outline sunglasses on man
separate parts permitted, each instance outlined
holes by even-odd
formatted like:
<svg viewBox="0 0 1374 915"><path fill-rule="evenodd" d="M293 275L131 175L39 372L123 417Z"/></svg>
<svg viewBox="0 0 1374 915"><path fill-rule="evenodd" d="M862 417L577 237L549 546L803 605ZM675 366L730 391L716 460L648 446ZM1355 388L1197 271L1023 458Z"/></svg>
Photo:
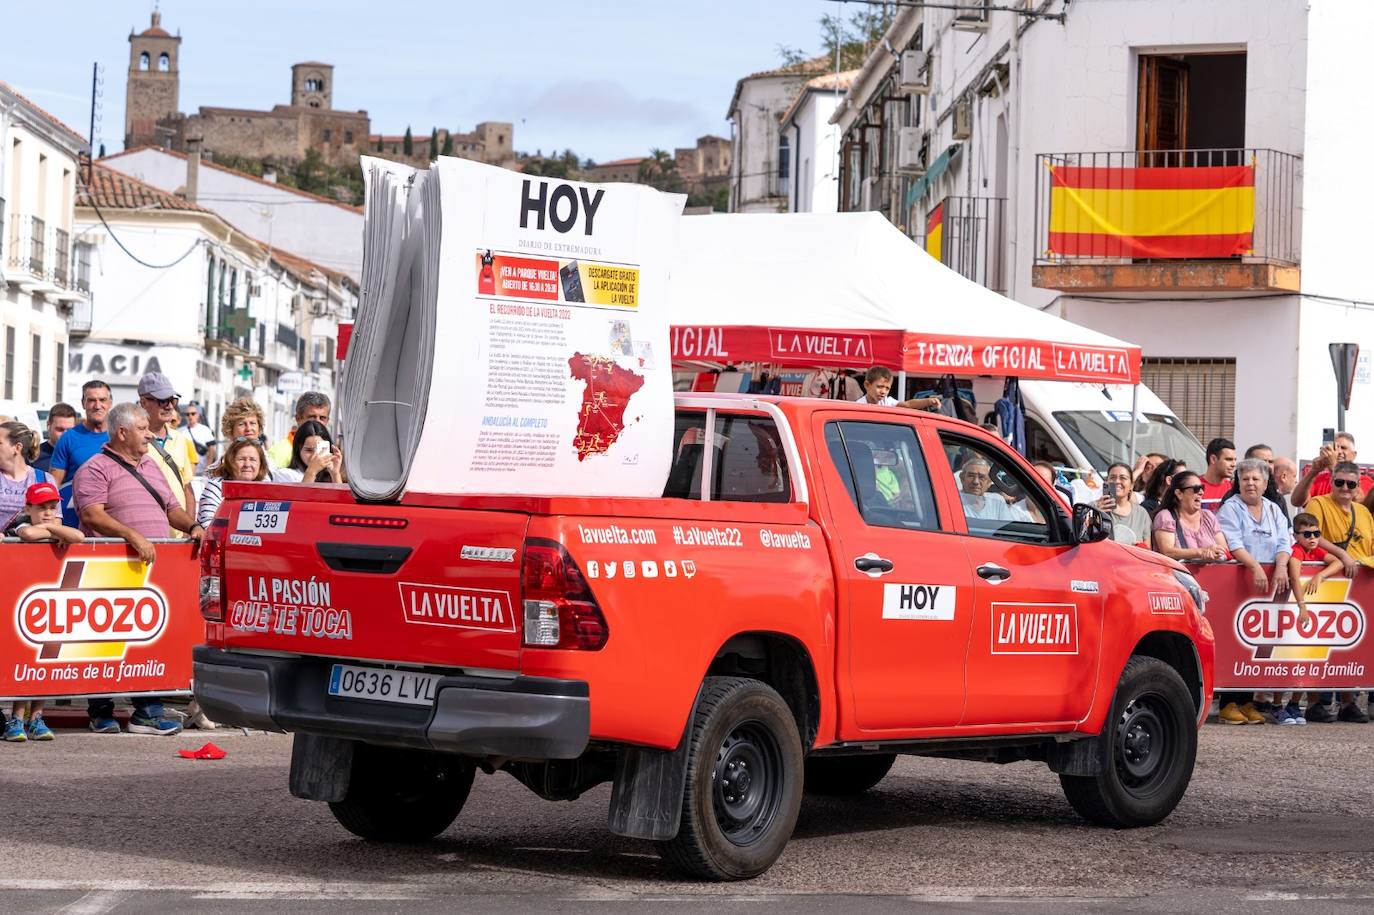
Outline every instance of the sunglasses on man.
<svg viewBox="0 0 1374 915"><path fill-rule="evenodd" d="M1343 479L1333 479L1332 484L1333 488L1340 488L1357 489L1359 486L1359 480Z"/></svg>
<svg viewBox="0 0 1374 915"><path fill-rule="evenodd" d="M179 397L174 397L162 399L155 398L150 395L144 395L146 399L155 402L160 408L165 409L178 406L179 401Z"/></svg>

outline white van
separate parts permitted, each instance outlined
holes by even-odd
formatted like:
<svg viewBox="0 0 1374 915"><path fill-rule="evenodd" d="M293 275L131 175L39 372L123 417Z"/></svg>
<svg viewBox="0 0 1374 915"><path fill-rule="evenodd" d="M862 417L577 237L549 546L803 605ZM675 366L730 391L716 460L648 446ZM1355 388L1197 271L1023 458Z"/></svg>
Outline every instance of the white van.
<svg viewBox="0 0 1374 915"><path fill-rule="evenodd" d="M1131 463L1132 407L1133 386L1027 380L1020 381L1026 415L1027 457L1031 460L1047 460L1059 467L1091 471L1099 480L1112 462ZM1135 448L1136 456L1153 452L1184 461L1189 468L1200 472L1206 467L1205 448L1157 395L1144 385L1139 386ZM1001 381L981 380L974 383L980 418L992 409L1001 392Z"/></svg>
<svg viewBox="0 0 1374 915"><path fill-rule="evenodd" d="M46 420L48 412L48 407L24 402L8 400L0 400L0 416L9 417L43 434L46 432Z"/></svg>

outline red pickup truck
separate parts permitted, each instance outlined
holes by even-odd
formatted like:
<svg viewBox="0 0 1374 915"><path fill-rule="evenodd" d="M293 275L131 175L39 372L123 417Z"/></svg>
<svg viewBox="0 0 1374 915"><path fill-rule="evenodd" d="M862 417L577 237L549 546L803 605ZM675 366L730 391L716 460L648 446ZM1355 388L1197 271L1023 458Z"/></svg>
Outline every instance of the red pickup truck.
<svg viewBox="0 0 1374 915"><path fill-rule="evenodd" d="M363 504L342 487L230 484L203 551L201 597L208 644L195 650L195 692L215 721L295 734L289 788L295 796L328 802L342 826L366 839L414 841L445 831L462 808L476 772L505 771L548 800L571 799L601 782L613 782L608 825L616 833L655 841L670 864L701 878L738 880L762 873L779 857L793 830L804 791L854 795L878 784L899 754L1048 764L1075 810L1092 822L1118 827L1155 824L1170 814L1188 785L1213 682L1213 636L1203 613L1205 595L1183 566L1111 540L1109 522L1092 506L1069 507L1020 456L978 427L937 415L821 400L678 394L674 467L662 499L406 494L397 504Z"/></svg>

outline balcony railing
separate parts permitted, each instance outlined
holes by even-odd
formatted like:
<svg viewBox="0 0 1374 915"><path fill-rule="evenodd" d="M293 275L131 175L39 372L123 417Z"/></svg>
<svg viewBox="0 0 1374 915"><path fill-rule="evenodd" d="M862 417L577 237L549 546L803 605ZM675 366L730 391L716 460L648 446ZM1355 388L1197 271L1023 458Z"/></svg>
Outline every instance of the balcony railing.
<svg viewBox="0 0 1374 915"><path fill-rule="evenodd" d="M1037 264L1134 263L1232 260L1245 263L1297 266L1300 262L1301 157L1267 148L1038 154L1035 209Z"/></svg>
<svg viewBox="0 0 1374 915"><path fill-rule="evenodd" d="M924 233L914 239L929 253L955 272L994 291L1006 294L1006 254L1005 198L963 197L952 196L944 199L928 217Z"/></svg>
<svg viewBox="0 0 1374 915"><path fill-rule="evenodd" d="M79 262L73 265L73 247L70 233L63 229L50 226L41 218L13 213L9 217L7 231L0 246L6 267L20 273L28 273L37 280L48 282L59 289L73 289L89 295L90 265L90 245L76 244ZM3 217L4 202L0 200L0 221Z"/></svg>

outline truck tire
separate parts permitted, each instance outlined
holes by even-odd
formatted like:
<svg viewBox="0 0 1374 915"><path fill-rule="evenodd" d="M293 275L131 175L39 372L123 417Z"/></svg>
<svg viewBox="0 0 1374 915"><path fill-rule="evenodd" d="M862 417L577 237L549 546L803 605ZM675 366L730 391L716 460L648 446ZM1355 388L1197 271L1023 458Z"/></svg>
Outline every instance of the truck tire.
<svg viewBox="0 0 1374 915"><path fill-rule="evenodd" d="M807 758L805 764L805 790L810 793L834 796L851 796L860 794L877 785L888 773L895 761L896 753Z"/></svg>
<svg viewBox="0 0 1374 915"><path fill-rule="evenodd" d="M451 825L467 799L475 774L473 763L460 757L417 750L383 748L364 744L357 747L346 797L343 801L329 803L332 813L344 828L363 839L384 842L420 842L434 838Z"/></svg>
<svg viewBox="0 0 1374 915"><path fill-rule="evenodd" d="M1187 789L1195 762L1198 737L1195 706L1179 673L1161 660L1143 656L1132 656L1126 665L1114 696L1111 712L1100 737L1107 771L1095 776L1060 776L1064 792L1072 808L1087 821L1112 828L1129 828L1154 825L1169 816Z"/></svg>
<svg viewBox="0 0 1374 915"><path fill-rule="evenodd" d="M674 868L692 877L721 881L752 878L766 871L779 857L794 831L802 797L804 761L799 734L792 712L776 691L760 681L734 677L709 677L705 680L690 728L681 822L677 837L658 845L661 855Z"/></svg>

